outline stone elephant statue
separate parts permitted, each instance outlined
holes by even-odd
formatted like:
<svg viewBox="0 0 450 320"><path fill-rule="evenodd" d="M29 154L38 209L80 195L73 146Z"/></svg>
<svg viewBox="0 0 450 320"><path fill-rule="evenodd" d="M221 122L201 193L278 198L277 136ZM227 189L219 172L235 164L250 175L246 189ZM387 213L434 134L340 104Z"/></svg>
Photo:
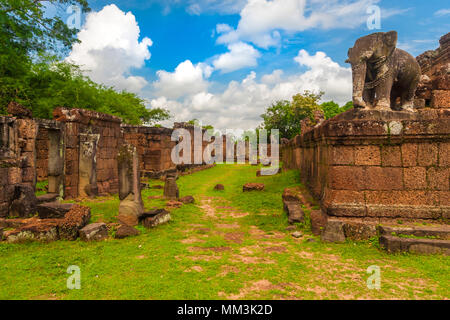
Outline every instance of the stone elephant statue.
<svg viewBox="0 0 450 320"><path fill-rule="evenodd" d="M421 77L421 70L419 65L415 58L407 52L400 49L396 48L397 40L398 36L396 31L382 32L372 34L359 38L355 43L354 47L349 49L347 63L350 63L352 67L353 83L353 103L356 108L387 110L397 110L414 111L414 100L415 92Z"/></svg>

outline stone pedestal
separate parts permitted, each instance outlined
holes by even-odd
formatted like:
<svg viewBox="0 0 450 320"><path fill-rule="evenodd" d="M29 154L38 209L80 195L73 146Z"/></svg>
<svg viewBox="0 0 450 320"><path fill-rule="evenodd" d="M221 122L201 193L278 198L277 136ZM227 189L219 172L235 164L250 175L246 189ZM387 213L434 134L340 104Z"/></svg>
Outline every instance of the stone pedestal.
<svg viewBox="0 0 450 320"><path fill-rule="evenodd" d="M299 150L301 179L308 187L316 199L320 200L322 211L329 216L345 218L359 218L365 221L379 222L385 219L448 219L450 215L450 189L449 185L450 163L450 109L423 109L416 113L411 113L388 111L367 111L351 110L325 122L320 126L293 140L286 146L284 155L291 157L294 150ZM293 162L292 158L285 158L286 162Z"/></svg>

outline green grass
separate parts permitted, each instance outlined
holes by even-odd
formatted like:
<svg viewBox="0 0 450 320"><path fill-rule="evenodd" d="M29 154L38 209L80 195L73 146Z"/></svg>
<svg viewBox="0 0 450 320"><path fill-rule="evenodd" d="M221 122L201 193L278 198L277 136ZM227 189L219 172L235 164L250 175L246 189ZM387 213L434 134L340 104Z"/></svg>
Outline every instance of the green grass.
<svg viewBox="0 0 450 320"><path fill-rule="evenodd" d="M35 191L36 196L40 196L48 193L46 191L48 187L48 180L44 180L42 181L38 181L36 184L36 193Z"/></svg>
<svg viewBox="0 0 450 320"><path fill-rule="evenodd" d="M59 241L51 243L0 244L0 299L219 299L234 298L259 299L448 299L450 295L449 284L450 259L441 255L422 256L409 254L390 255L378 249L377 240L357 243L331 244L307 241L312 236L307 225L300 225L305 236L296 240L285 229L288 224L281 200L282 189L291 186L300 186L299 173L291 170L271 177L255 177L257 167L242 165L219 165L213 168L179 178L180 196L193 195L197 204L190 204L172 212L172 221L149 231L140 226L141 235L123 240L112 239L93 243ZM106 197L82 203L92 208L92 221L115 222L119 203L117 197ZM367 269L371 264L381 267L381 290L369 290L366 285ZM66 289L67 269L72 264L81 268L81 290ZM161 189L145 189L142 194L146 208L161 207L165 201L148 197L162 195ZM265 191L242 193L242 185L247 182L264 182ZM225 186L225 191L214 191L213 187L219 182ZM151 185L163 183L152 180Z"/></svg>

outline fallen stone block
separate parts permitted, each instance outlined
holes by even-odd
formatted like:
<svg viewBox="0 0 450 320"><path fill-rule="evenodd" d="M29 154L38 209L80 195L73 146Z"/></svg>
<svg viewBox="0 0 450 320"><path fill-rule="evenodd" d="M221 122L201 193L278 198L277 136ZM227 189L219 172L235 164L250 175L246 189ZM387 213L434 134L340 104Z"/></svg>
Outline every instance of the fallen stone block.
<svg viewBox="0 0 450 320"><path fill-rule="evenodd" d="M87 225L91 217L90 208L88 207L82 206L75 204L65 216L64 219L58 219L59 238L63 240L76 240L78 237L78 231Z"/></svg>
<svg viewBox="0 0 450 320"><path fill-rule="evenodd" d="M79 230L87 224L90 218L90 208L81 206L75 204L69 212L68 211L63 219L39 219L35 217L28 219L7 219L5 223L7 228L14 228L4 233L4 236L8 242L41 241L48 242L62 239L63 240L73 240L77 239Z"/></svg>
<svg viewBox="0 0 450 320"><path fill-rule="evenodd" d="M224 190L224 186L221 184L217 184L214 188L214 190L220 191Z"/></svg>
<svg viewBox="0 0 450 320"><path fill-rule="evenodd" d="M103 240L107 238L108 238L108 232L107 227L105 223L93 223L86 226L79 231L80 235L80 239L84 241L94 241Z"/></svg>
<svg viewBox="0 0 450 320"><path fill-rule="evenodd" d="M302 203L302 199L300 195L300 190L299 190L296 188L285 188L283 192L282 197L283 201L297 201L301 203Z"/></svg>
<svg viewBox="0 0 450 320"><path fill-rule="evenodd" d="M75 205L71 203L65 203L53 202L51 203L45 203L39 204L36 208L38 215L40 219L57 219L64 218L66 213Z"/></svg>
<svg viewBox="0 0 450 320"><path fill-rule="evenodd" d="M180 201L181 202L185 204L187 204L194 203L195 201L194 197L192 196L188 196L181 198Z"/></svg>
<svg viewBox="0 0 450 320"><path fill-rule="evenodd" d="M38 221L40 222L31 223L6 233L6 241L10 243L20 243L30 241L39 241L46 242L55 241L59 239L58 228L57 222L51 221L44 221L46 222Z"/></svg>
<svg viewBox="0 0 450 320"><path fill-rule="evenodd" d="M380 246L390 253L406 252L424 254L441 254L450 255L450 241L448 240L431 239L409 238L399 237L387 235L382 235L379 240Z"/></svg>
<svg viewBox="0 0 450 320"><path fill-rule="evenodd" d="M138 230L133 227L126 225L122 225L124 224L120 225L116 232L114 236L117 239L123 239L127 237L140 235L139 234L141 233Z"/></svg>
<svg viewBox="0 0 450 320"><path fill-rule="evenodd" d="M291 224L296 223L300 223L304 222L304 212L299 202L289 201L285 201L284 204L284 208L288 215L288 222Z"/></svg>
<svg viewBox="0 0 450 320"><path fill-rule="evenodd" d="M321 235L322 231L325 227L327 223L328 218L329 217L320 210L312 210L310 214L311 226L311 230L313 234L317 236Z"/></svg>
<svg viewBox="0 0 450 320"><path fill-rule="evenodd" d="M153 228L164 223L166 223L171 220L171 216L169 211L162 209L157 209L159 210L155 210L152 212L145 213L145 217L142 221L144 227L149 228Z"/></svg>
<svg viewBox="0 0 450 320"><path fill-rule="evenodd" d="M328 219L328 220L322 232L321 237L322 241L335 243L338 242L345 242L346 238L345 237L343 226L344 224L343 222L338 220Z"/></svg>
<svg viewBox="0 0 450 320"><path fill-rule="evenodd" d="M303 236L302 232L298 231L297 231L293 233L292 232L292 236L295 238L299 238Z"/></svg>
<svg viewBox="0 0 450 320"><path fill-rule="evenodd" d="M49 203L57 201L59 194L55 193L49 193L37 197L37 202L38 204Z"/></svg>
<svg viewBox="0 0 450 320"><path fill-rule="evenodd" d="M37 199L34 192L34 189L30 186L22 184L14 185L14 193L13 200L10 206L9 211L9 217L15 217L26 218L34 215L36 212Z"/></svg>
<svg viewBox="0 0 450 320"><path fill-rule="evenodd" d="M248 183L243 186L243 192L256 191L260 191L264 190L265 185L261 183Z"/></svg>

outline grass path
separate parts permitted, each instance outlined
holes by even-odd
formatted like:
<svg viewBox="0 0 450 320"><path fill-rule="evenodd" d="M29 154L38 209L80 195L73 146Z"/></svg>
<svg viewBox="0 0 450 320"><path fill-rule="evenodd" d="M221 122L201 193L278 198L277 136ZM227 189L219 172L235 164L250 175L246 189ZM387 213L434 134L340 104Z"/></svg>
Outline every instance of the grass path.
<svg viewBox="0 0 450 320"><path fill-rule="evenodd" d="M152 230L141 228L141 235L133 238L92 243L59 241L54 243L0 244L0 299L253 299L448 299L450 295L449 283L450 259L444 256L389 255L377 248L376 242L329 244L308 241L312 236L306 226L298 226L305 236L296 240L286 229L288 222L282 208L281 193L285 187L300 185L297 171L290 171L271 177L255 177L257 167L247 166L218 165L214 168L179 178L180 196L193 195L197 204L186 205L172 212L173 221ZM93 221L116 222L118 200L114 196L84 203L92 208ZM66 289L67 269L69 265L78 265L81 270L81 290ZM377 265L381 270L381 290L369 290L366 285L367 267ZM162 195L162 190L150 189L142 193L147 208L164 205L164 201L156 197ZM263 182L266 186L265 191L242 193L242 185L247 182ZM225 186L225 191L214 191L213 187L219 182ZM154 184L163 184L159 181L150 181Z"/></svg>

